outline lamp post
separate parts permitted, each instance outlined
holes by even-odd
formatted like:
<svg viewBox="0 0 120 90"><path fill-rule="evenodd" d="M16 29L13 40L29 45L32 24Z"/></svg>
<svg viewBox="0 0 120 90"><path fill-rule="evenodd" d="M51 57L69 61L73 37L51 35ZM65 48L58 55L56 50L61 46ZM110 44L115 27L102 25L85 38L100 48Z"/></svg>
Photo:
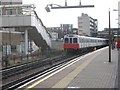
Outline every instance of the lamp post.
<svg viewBox="0 0 120 90"><path fill-rule="evenodd" d="M110 18L110 8L109 10L109 62L111 62L111 31Z"/></svg>

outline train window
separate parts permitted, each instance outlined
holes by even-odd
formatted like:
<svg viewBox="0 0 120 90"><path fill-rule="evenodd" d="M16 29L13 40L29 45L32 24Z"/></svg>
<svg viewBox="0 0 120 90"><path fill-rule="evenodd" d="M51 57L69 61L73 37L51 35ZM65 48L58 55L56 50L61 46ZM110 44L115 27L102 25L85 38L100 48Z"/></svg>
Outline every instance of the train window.
<svg viewBox="0 0 120 90"><path fill-rule="evenodd" d="M72 38L70 38L70 43L72 43Z"/></svg>
<svg viewBox="0 0 120 90"><path fill-rule="evenodd" d="M77 43L77 38L73 38L73 43Z"/></svg>
<svg viewBox="0 0 120 90"><path fill-rule="evenodd" d="M68 38L65 38L64 42L66 43L70 43L69 42Z"/></svg>

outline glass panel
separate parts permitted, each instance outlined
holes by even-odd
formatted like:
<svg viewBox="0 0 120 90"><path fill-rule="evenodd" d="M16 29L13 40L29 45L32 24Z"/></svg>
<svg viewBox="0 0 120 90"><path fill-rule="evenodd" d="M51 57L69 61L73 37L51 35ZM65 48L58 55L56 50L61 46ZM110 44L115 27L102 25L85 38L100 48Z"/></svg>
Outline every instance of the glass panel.
<svg viewBox="0 0 120 90"><path fill-rule="evenodd" d="M68 40L68 38L65 38L64 42L66 43L70 42Z"/></svg>
<svg viewBox="0 0 120 90"><path fill-rule="evenodd" d="M73 38L73 43L77 43L77 38Z"/></svg>

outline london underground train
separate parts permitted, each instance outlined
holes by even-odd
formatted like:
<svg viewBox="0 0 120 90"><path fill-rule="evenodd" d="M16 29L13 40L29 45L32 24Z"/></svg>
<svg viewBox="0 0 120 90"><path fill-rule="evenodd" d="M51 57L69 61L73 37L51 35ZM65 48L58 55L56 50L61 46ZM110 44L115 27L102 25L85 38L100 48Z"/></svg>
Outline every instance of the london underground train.
<svg viewBox="0 0 120 90"><path fill-rule="evenodd" d="M69 52L74 51L80 51L84 50L89 49L99 48L107 45L108 44L107 41L109 40L106 39L93 37L83 36L71 34L67 35L65 35L64 38L64 45L63 46L65 51Z"/></svg>

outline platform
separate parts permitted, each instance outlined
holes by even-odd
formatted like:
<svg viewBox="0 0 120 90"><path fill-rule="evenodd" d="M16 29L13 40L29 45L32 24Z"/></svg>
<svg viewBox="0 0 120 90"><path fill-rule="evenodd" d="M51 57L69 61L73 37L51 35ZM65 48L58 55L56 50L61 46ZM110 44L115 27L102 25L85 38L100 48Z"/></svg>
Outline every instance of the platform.
<svg viewBox="0 0 120 90"><path fill-rule="evenodd" d="M111 63L107 62L109 61L109 51L108 47L106 47L99 50L97 50L91 53L89 53L83 56L78 58L79 60L75 63L71 65L63 70L59 71L57 74L49 75L49 76L44 78L41 80L37 80L33 83L26 87L27 89L28 90L30 88L114 88L118 87L117 83L116 82L118 78L116 78L118 75L118 51L117 49L111 50L112 52L112 59Z"/></svg>

